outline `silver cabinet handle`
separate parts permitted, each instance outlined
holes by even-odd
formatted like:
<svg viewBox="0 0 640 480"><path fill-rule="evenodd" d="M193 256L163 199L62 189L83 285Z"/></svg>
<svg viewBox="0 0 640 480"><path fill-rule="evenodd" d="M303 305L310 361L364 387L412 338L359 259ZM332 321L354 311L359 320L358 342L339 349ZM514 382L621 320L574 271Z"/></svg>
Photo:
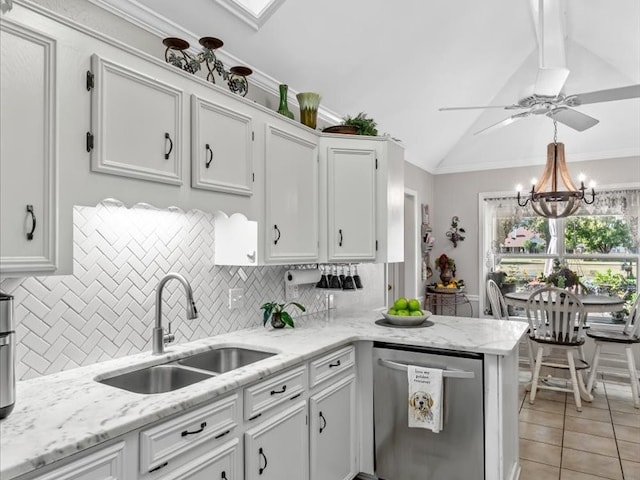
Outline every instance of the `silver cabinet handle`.
<svg viewBox="0 0 640 480"><path fill-rule="evenodd" d="M472 379L475 378L475 373L470 371L457 370L453 369L447 369L443 371L443 377L450 378ZM400 371L407 371L408 364L400 363L392 361L382 359L378 359L378 364L385 367L395 370ZM429 368L431 367L425 366L423 368Z"/></svg>

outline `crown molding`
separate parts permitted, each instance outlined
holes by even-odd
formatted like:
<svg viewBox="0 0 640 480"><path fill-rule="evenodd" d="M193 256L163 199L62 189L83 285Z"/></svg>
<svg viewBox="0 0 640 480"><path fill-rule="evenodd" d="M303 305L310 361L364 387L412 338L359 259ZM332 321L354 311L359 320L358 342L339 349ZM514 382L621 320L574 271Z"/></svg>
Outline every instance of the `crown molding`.
<svg viewBox="0 0 640 480"><path fill-rule="evenodd" d="M189 42L190 45L198 45L199 36L134 0L87 0L90 2L131 23L139 28L156 36L160 39L168 37L179 37ZM251 68L253 72L250 78L250 84L277 98L279 97L279 85L283 83L239 58L225 51L216 51L216 55L226 66L245 65ZM321 105L318 110L318 119L331 124L341 123L343 115ZM290 104L298 106L295 96L299 92L289 85L290 99ZM189 48L190 53L197 53L196 48Z"/></svg>

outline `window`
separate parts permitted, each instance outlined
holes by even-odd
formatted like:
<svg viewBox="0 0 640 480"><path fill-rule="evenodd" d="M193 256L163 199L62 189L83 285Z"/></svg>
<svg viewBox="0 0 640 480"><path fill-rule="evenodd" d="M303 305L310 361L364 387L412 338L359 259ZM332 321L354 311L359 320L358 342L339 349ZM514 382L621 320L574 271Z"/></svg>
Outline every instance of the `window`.
<svg viewBox="0 0 640 480"><path fill-rule="evenodd" d="M481 215L484 221L483 249L485 253L483 279L492 278L501 286L503 293L511 291L532 290L560 264L567 267L578 275L579 283L577 289L620 296L627 300L626 309L630 308L637 295L640 240L640 228L638 222L640 211L640 188L601 190L597 192L595 202L591 205L583 205L575 215L562 219L548 219L538 216L528 207L519 207L515 197L486 194L481 195ZM590 322L622 323L625 311L600 314L590 314ZM523 311L512 310L513 315L524 315Z"/></svg>
<svg viewBox="0 0 640 480"><path fill-rule="evenodd" d="M261 28L271 15L273 15L285 0L216 0L216 2L245 22L257 31Z"/></svg>

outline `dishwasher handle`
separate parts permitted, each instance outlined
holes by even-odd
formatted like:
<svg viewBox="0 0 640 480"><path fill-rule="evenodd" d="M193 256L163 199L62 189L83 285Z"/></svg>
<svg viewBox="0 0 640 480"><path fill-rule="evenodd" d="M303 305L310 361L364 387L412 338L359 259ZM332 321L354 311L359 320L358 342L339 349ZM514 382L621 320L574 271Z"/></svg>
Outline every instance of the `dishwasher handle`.
<svg viewBox="0 0 640 480"><path fill-rule="evenodd" d="M472 371L468 371L452 369L443 369L443 377L447 378L474 379L476 374ZM378 359L378 364L385 367L395 370L402 371L407 371L408 364L400 363L392 361L382 359ZM423 367L426 368L431 368L429 367Z"/></svg>

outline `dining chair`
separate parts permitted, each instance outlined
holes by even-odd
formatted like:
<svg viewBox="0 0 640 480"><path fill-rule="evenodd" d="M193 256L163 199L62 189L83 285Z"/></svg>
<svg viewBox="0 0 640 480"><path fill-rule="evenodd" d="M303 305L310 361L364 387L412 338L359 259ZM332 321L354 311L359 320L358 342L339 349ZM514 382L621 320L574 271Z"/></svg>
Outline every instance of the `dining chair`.
<svg viewBox="0 0 640 480"><path fill-rule="evenodd" d="M640 295L635 302L622 331L607 331L592 329L585 333L595 341L595 349L587 387L587 391L591 392L594 386L595 380L598 373L606 373L620 375L620 369L615 367L626 367L628 371L635 408L640 408L640 382L632 348L633 344L640 344ZM601 359L608 363L605 368L600 368Z"/></svg>
<svg viewBox="0 0 640 480"><path fill-rule="evenodd" d="M580 371L588 368L589 364L582 359L574 356L577 351L580 357L580 347L586 342L583 330L586 313L581 301L575 294L552 286L548 286L537 290L531 294L527 302L526 312L530 327L529 337L535 349L535 358L530 393L530 404L534 403L536 395L538 389L543 389L573 393L577 411L582 411L582 398L590 402L593 398L588 392ZM545 377L543 381L539 380L541 367L549 367L568 370L571 378L571 388L553 383L553 378ZM545 355L545 349L550 350L549 355Z"/></svg>
<svg viewBox="0 0 640 480"><path fill-rule="evenodd" d="M502 319L509 320L508 309L505 300L499 287L495 281L490 278L487 282L487 293L492 314L495 319Z"/></svg>
<svg viewBox="0 0 640 480"><path fill-rule="evenodd" d="M499 287L495 281L490 278L487 282L487 292L492 314L495 319L510 320L508 313L508 308L503 295ZM529 360L529 366L533 372L534 359L533 358L533 351L531 342L527 337L527 352Z"/></svg>

